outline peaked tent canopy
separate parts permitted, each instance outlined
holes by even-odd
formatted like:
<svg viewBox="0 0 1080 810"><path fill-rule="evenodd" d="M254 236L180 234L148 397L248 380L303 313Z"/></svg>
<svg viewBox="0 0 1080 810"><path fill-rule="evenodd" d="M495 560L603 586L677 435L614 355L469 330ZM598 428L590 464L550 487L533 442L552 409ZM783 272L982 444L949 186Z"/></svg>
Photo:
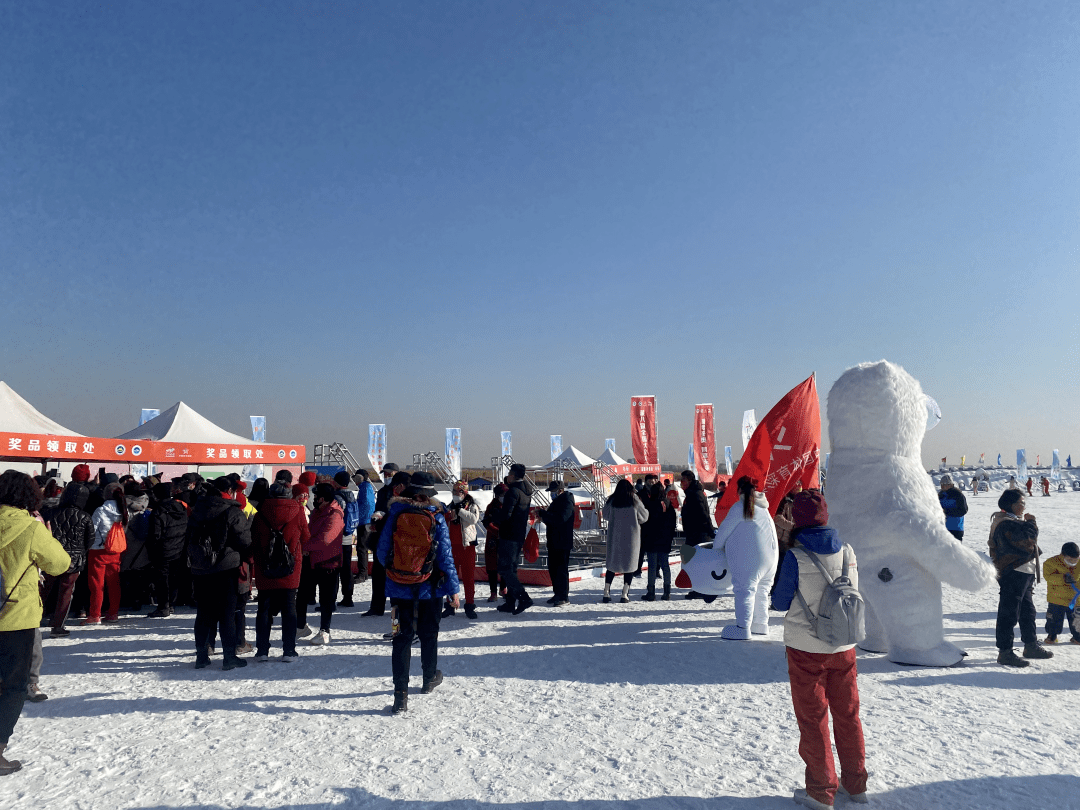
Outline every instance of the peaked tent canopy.
<svg viewBox="0 0 1080 810"><path fill-rule="evenodd" d="M630 463L623 459L612 450L606 448L604 452L596 460L608 466L617 466L626 465Z"/></svg>
<svg viewBox="0 0 1080 810"><path fill-rule="evenodd" d="M260 444L250 439L228 432L204 417L181 401L151 420L135 429L115 438L129 440L143 440L161 442L214 444Z"/></svg>
<svg viewBox="0 0 1080 810"><path fill-rule="evenodd" d="M81 437L82 435L66 428L45 416L4 382L0 380L0 432L9 433L32 434Z"/></svg>
<svg viewBox="0 0 1080 810"><path fill-rule="evenodd" d="M571 445L557 457L548 463L542 466L541 469L552 469L561 467L563 461L571 461L582 467L588 467L595 463L594 459L586 455Z"/></svg>

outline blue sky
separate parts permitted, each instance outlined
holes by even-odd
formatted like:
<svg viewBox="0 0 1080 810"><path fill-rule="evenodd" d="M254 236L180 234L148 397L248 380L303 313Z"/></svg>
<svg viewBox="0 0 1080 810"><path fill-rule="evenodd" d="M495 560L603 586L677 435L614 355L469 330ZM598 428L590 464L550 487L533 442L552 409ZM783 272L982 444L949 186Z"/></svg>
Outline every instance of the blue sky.
<svg viewBox="0 0 1080 810"><path fill-rule="evenodd" d="M1077 313L1080 308L1080 7L1074 3L512 3L15 3L0 1L0 314L8 335L0 376L48 415L83 433L114 436L135 426L140 407L168 407L180 398L226 428L246 433L248 413L266 413L269 440L305 443L339 440L362 452L368 422L387 422L392 459L442 447L445 426L462 427L465 463L487 463L504 428L514 430L516 456L545 461L549 433L595 454L609 435L629 454L629 397L656 394L662 459L684 460L696 402L716 404L718 445L736 445L743 408L765 413L784 392L815 371L822 398L846 366L883 357L903 364L939 402L946 418L924 443L924 458L1079 451Z"/></svg>

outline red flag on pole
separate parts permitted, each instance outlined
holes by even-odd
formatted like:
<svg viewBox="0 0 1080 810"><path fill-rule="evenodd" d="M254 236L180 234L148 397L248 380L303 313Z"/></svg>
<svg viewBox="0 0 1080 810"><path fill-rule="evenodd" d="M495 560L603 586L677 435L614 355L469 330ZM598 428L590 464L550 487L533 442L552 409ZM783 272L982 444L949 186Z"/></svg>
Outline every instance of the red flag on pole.
<svg viewBox="0 0 1080 810"><path fill-rule="evenodd" d="M820 486L818 471L821 432L819 403L815 377L811 375L782 398L759 423L732 477L732 481L737 483L742 476L748 476L758 480L758 490L763 492L769 501L771 514L775 514L781 500L798 481L805 488L816 488ZM738 499L737 486L730 485L716 506L716 516L719 523Z"/></svg>
<svg viewBox="0 0 1080 810"><path fill-rule="evenodd" d="M631 428L632 446L635 464L658 464L655 396L634 396L631 401Z"/></svg>
<svg viewBox="0 0 1080 810"><path fill-rule="evenodd" d="M695 453L694 458L697 477L703 482L713 481L717 470L714 431L714 416L712 404L700 404L695 406Z"/></svg>

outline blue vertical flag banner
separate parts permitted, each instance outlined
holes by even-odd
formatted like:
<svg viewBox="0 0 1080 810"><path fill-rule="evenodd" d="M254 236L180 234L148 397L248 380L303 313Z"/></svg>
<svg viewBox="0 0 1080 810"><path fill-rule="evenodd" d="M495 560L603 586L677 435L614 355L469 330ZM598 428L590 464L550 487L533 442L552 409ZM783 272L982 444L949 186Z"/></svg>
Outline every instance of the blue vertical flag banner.
<svg viewBox="0 0 1080 810"><path fill-rule="evenodd" d="M1071 459L1071 454L1067 457L1066 461L1066 465L1068 468L1072 468Z"/></svg>
<svg viewBox="0 0 1080 810"><path fill-rule="evenodd" d="M1027 477L1026 449L1018 449L1016 453L1017 463L1017 476L1019 484L1023 485L1023 481L1019 480Z"/></svg>
<svg viewBox="0 0 1080 810"><path fill-rule="evenodd" d="M726 474L730 476L733 474L734 467L732 453L732 446L725 446L725 460Z"/></svg>
<svg viewBox="0 0 1080 810"><path fill-rule="evenodd" d="M382 468L387 462L387 432L385 424L369 424L369 432L367 456L375 474L382 478L381 473Z"/></svg>
<svg viewBox="0 0 1080 810"><path fill-rule="evenodd" d="M1061 480L1061 469L1059 455L1059 451L1055 448L1053 451L1050 479L1056 481Z"/></svg>
<svg viewBox="0 0 1080 810"><path fill-rule="evenodd" d="M150 421L160 415L160 409L141 409L141 415L139 424L140 426Z"/></svg>
<svg viewBox="0 0 1080 810"><path fill-rule="evenodd" d="M997 455L997 467L1001 467L1001 455L999 452Z"/></svg>
<svg viewBox="0 0 1080 810"><path fill-rule="evenodd" d="M449 468L454 479L460 481L462 470L462 461L461 428L446 428L445 451L445 459L446 463Z"/></svg>
<svg viewBox="0 0 1080 810"><path fill-rule="evenodd" d="M512 431L501 431L501 456L512 456Z"/></svg>
<svg viewBox="0 0 1080 810"><path fill-rule="evenodd" d="M266 416L250 416L252 431L252 437L255 442L265 442L266 438L265 434L266 420Z"/></svg>
<svg viewBox="0 0 1080 810"><path fill-rule="evenodd" d="M556 458L563 453L562 442L562 435L550 435L550 450L551 460L557 459Z"/></svg>
<svg viewBox="0 0 1080 810"><path fill-rule="evenodd" d="M688 447L688 464L687 469L692 471L695 469L694 448L694 444L691 442Z"/></svg>
<svg viewBox="0 0 1080 810"><path fill-rule="evenodd" d="M616 449L616 440L613 438L606 438L605 441L605 450L610 451L614 453Z"/></svg>

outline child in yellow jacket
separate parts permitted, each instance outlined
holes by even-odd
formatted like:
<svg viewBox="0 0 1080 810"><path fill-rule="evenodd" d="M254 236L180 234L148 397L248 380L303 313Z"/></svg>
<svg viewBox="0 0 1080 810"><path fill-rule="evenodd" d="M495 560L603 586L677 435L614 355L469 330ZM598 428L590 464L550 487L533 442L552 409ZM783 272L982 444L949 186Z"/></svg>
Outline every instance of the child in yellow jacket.
<svg viewBox="0 0 1080 810"><path fill-rule="evenodd" d="M1070 643L1080 645L1080 622L1076 621L1075 610L1080 599L1080 583L1077 566L1080 561L1080 548L1076 543L1068 542L1062 546L1061 554L1046 560L1043 565L1043 572L1047 585L1047 596L1048 602L1045 627L1047 634L1046 643L1051 644L1057 643L1057 638L1066 622L1072 636Z"/></svg>

